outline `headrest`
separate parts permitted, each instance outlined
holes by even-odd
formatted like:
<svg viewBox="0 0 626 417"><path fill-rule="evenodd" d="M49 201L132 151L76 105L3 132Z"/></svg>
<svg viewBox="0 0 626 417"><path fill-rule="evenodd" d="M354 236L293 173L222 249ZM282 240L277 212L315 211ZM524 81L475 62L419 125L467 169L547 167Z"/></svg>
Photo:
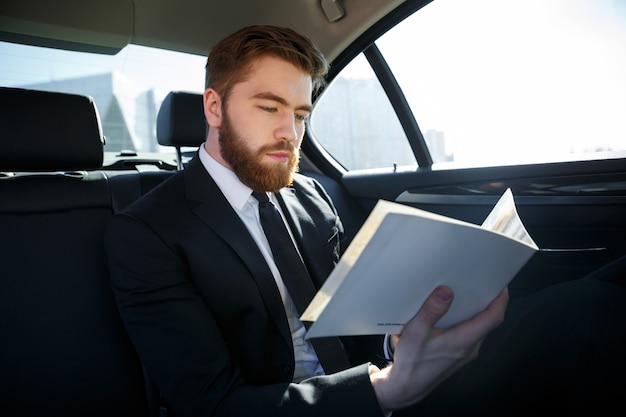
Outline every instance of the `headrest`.
<svg viewBox="0 0 626 417"><path fill-rule="evenodd" d="M65 171L88 170L101 168L103 159L103 135L98 113L93 100L88 96L14 88L0 87L0 171Z"/></svg>
<svg viewBox="0 0 626 417"><path fill-rule="evenodd" d="M198 147L206 140L206 132L207 126L203 106L203 97L201 94L177 91L169 93L161 104L157 119L157 140L160 145L180 147Z"/></svg>

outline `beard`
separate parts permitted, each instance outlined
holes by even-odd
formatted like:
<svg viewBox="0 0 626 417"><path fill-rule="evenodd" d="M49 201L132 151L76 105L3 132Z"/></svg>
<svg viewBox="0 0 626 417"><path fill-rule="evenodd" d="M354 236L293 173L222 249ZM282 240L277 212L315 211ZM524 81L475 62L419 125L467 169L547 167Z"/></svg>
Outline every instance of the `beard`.
<svg viewBox="0 0 626 417"><path fill-rule="evenodd" d="M275 144L263 146L257 150L250 148L245 138L236 132L227 113L223 112L223 123L220 128L219 141L222 156L243 184L249 187L254 191L259 192L267 191L272 192L277 192L283 187L291 185L293 181L293 176L298 170L298 164L300 155L299 148L294 147L290 141L281 141ZM289 151L289 157L287 164L267 162L263 161L265 154L276 151Z"/></svg>

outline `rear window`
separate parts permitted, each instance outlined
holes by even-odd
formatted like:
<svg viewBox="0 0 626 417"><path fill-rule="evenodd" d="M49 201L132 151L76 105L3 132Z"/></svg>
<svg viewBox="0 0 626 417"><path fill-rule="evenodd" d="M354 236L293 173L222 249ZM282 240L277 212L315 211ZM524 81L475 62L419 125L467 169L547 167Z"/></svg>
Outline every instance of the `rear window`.
<svg viewBox="0 0 626 417"><path fill-rule="evenodd" d="M115 55L105 55L59 50L0 42L0 85L7 87L18 87L81 94L92 96L99 112L106 141L105 148L105 164L112 162L121 151L135 152L144 156L156 154L160 157L173 155L173 149L159 146L156 137L156 119L161 102L170 91L188 91L201 93L204 88L204 67L207 59L202 56L166 51L154 48L130 45Z"/></svg>

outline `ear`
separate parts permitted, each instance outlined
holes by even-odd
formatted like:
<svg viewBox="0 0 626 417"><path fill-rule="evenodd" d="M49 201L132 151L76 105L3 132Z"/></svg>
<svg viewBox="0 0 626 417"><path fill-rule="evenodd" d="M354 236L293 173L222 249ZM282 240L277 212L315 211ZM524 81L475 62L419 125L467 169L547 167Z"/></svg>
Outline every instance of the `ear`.
<svg viewBox="0 0 626 417"><path fill-rule="evenodd" d="M213 88L209 88L205 90L203 97L204 109L205 116L209 126L216 128L220 127L222 119L222 104L220 95Z"/></svg>

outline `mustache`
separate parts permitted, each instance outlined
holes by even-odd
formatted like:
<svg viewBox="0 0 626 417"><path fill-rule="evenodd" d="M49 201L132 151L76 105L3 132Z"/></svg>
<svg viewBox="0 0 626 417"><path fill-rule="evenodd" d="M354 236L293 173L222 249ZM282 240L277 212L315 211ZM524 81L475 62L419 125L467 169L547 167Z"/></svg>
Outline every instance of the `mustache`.
<svg viewBox="0 0 626 417"><path fill-rule="evenodd" d="M275 144L265 145L259 149L259 153L264 153L278 151L287 151L293 154L297 152L296 148L291 142L283 141Z"/></svg>

